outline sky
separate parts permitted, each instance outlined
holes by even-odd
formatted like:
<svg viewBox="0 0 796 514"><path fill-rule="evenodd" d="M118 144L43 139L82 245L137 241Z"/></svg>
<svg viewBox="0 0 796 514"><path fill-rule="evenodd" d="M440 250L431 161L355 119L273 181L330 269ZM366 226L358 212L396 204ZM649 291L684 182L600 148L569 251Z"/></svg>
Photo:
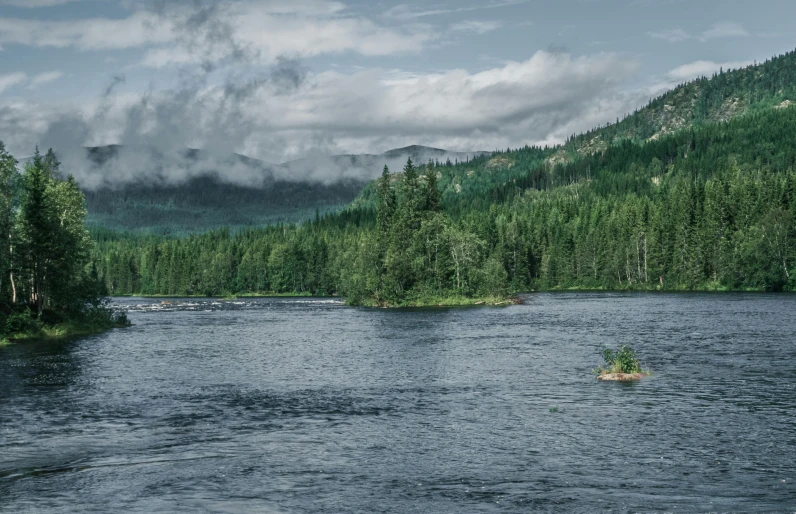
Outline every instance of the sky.
<svg viewBox="0 0 796 514"><path fill-rule="evenodd" d="M14 155L30 155L36 145L62 150L106 144L145 145L166 151L188 147L243 154L275 163L315 155L347 153L376 153L416 143L460 152L563 142L567 136L615 120L682 81L763 60L796 48L796 2L785 0L403 0L219 0L0 0L0 138Z"/></svg>

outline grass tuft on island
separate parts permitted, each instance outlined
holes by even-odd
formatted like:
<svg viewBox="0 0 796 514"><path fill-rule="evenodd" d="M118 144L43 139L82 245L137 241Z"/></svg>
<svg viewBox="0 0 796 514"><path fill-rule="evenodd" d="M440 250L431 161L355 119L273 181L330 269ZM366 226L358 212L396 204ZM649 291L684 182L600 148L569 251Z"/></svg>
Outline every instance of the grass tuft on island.
<svg viewBox="0 0 796 514"><path fill-rule="evenodd" d="M642 368L642 365L636 354L635 350L631 347L624 345L615 351L607 348L603 350L602 354L605 364L594 371L597 376L598 380L609 381L632 381L639 380L644 377L650 375L649 371Z"/></svg>
<svg viewBox="0 0 796 514"><path fill-rule="evenodd" d="M497 296L481 297L447 296L425 296L423 297L407 299L400 302L395 302L379 301L371 298L367 298L357 302L346 302L352 305L357 306L383 308L415 308L438 307L484 306L497 306L520 305L524 303L522 299L518 297L501 297Z"/></svg>

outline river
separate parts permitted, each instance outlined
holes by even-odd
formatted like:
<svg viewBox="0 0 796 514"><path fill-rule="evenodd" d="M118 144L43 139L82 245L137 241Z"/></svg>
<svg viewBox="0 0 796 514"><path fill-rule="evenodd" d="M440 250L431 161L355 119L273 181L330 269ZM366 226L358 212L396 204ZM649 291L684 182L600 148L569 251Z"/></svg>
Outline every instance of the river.
<svg viewBox="0 0 796 514"><path fill-rule="evenodd" d="M232 300L186 299L163 305L160 300L136 298L115 301L129 311L134 327L64 342L23 342L0 348L0 512L506 512L694 511L796 512L796 295L733 294L527 294L527 304L500 308L385 310L347 307L335 299L273 298ZM601 363L601 348L632 344L654 375L637 383L599 383L590 371Z"/></svg>

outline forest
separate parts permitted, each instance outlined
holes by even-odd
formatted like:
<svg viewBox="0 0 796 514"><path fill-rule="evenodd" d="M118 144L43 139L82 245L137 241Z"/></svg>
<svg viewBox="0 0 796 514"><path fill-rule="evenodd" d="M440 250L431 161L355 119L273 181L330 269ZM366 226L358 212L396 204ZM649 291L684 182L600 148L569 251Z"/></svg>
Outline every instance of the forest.
<svg viewBox="0 0 796 514"><path fill-rule="evenodd" d="M220 230L184 238L161 239L99 232L92 262L111 294L214 295L289 293L344 296L350 303L377 305L422 305L505 296L508 292L549 289L725 290L796 291L796 171L796 108L754 112L725 122L695 127L645 143L626 142L566 164L550 164L550 149L525 148L461 163L430 163L416 167L410 160L400 174L385 172L344 212L320 217L301 226L281 225L236 232Z"/></svg>
<svg viewBox="0 0 796 514"><path fill-rule="evenodd" d="M91 228L92 245L81 236L77 260L70 261L72 276L95 277L109 295L221 296L271 294L337 295L356 305L392 306L498 302L515 292L558 289L795 291L796 287L796 157L795 53L789 53L761 64L686 83L618 122L572 138L559 147L522 147L459 161L413 163L410 157L401 171L393 173L385 166L381 178L368 184L355 200L339 213L316 213L313 220L300 224L277 223L256 228L224 228L178 237L114 231L106 227ZM34 169L42 168L52 188L68 189L73 182L55 179L55 157L37 157L24 173L28 184ZM3 257L17 274L29 269L20 298L37 298L32 268L13 262L32 253ZM57 306L66 297L52 277L48 301ZM25 232L19 216L9 229L21 237ZM24 198L18 212L26 212Z"/></svg>
<svg viewBox="0 0 796 514"><path fill-rule="evenodd" d="M127 322L125 316L109 307L104 300L104 287L97 275L89 273L92 241L84 223L86 213L84 197L72 176L62 177L58 160L51 149L43 157L38 150L20 175L16 162L0 141L0 238L7 243L0 246L0 337L2 341L27 337L56 336L95 332Z"/></svg>

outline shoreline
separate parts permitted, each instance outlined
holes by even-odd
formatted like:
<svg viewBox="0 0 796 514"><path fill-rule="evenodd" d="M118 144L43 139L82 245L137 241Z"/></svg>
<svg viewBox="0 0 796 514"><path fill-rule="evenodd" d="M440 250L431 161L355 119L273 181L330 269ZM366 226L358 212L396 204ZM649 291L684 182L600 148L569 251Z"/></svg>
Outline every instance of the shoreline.
<svg viewBox="0 0 796 514"><path fill-rule="evenodd" d="M0 347L7 346L17 343L27 341L56 341L63 340L75 337L82 337L101 334L114 329L126 328L132 325L119 324L117 323L110 326L100 327L77 327L65 325L57 325L49 327L45 327L34 333L20 333L7 335L0 339Z"/></svg>
<svg viewBox="0 0 796 514"><path fill-rule="evenodd" d="M412 308L454 307L495 307L524 304L523 300L514 294L506 297L475 297L471 298L465 297L428 298L409 300L397 304L393 304L384 302L368 301L361 304L350 304L353 306L371 308L393 309Z"/></svg>
<svg viewBox="0 0 796 514"><path fill-rule="evenodd" d="M516 295L528 294L524 292L501 297L435 297L409 300L396 304L385 303L369 300L362 303L345 304L354 307L379 308L411 308L434 307L483 306L504 306L522 304L523 300ZM184 295L145 295L141 294L121 295L112 295L108 298L136 298L162 300L179 299L212 299L222 301L229 301L246 298L305 298L338 299L345 302L344 298L337 296L283 293L275 294L243 293L226 296Z"/></svg>
<svg viewBox="0 0 796 514"><path fill-rule="evenodd" d="M504 297L435 297L427 299L414 299L396 304L382 303L371 300L358 304L349 304L353 306L370 307L404 308L408 307L469 306L496 306L522 303L520 296L538 294L577 293L627 293L692 294L736 294L740 293L755 294L789 295L796 294L796 291L769 291L758 289L666 289L655 288L643 289L638 288L626 289L619 289L570 287L566 288L539 289L514 292ZM246 298L317 298L346 300L338 295L318 295L310 293L237 293L224 296L202 295L133 294L115 295L107 295L111 298L178 299L182 298L191 299L213 299L225 301Z"/></svg>

